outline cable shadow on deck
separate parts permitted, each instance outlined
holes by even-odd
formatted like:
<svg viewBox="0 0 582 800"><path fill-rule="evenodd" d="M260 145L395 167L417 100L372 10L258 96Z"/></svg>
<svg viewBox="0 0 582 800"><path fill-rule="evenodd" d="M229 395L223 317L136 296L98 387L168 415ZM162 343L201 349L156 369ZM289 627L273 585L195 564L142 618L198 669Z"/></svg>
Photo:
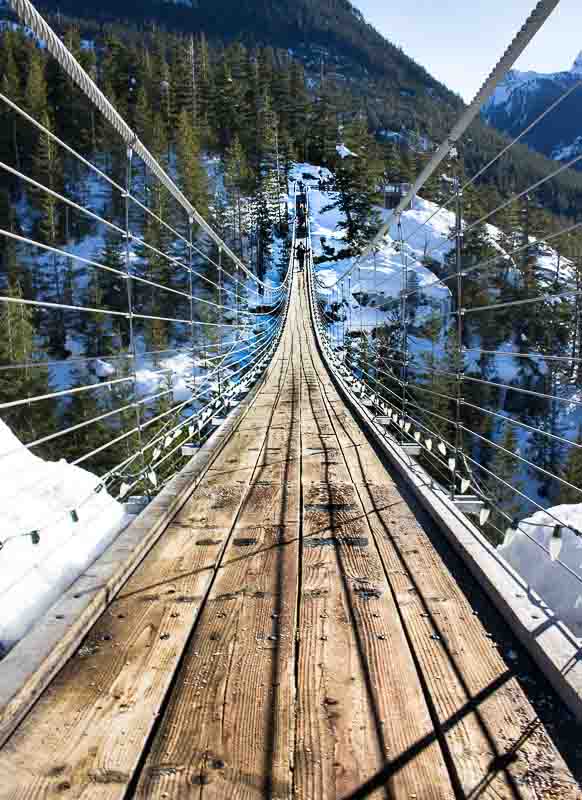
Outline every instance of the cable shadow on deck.
<svg viewBox="0 0 582 800"><path fill-rule="evenodd" d="M372 790L382 787L386 789L386 783L401 769L434 741L438 739L457 798L473 798L479 796L500 772L504 772L504 780L514 799L525 797L508 767L517 759L518 751L539 726L539 720L533 721L521 739L504 753L500 752L493 734L480 711L480 705L506 684L514 676L509 669L477 694L472 693L438 623L417 580L403 557L398 544L380 514L380 508L373 493L365 484L357 484L360 495L367 492L367 498L360 496L364 508L371 508L363 500L368 499L372 509L366 514L369 530L373 540L377 537L370 518L383 527L379 535L387 538L397 554L401 568L409 580L415 595L421 602L424 616L428 618L434 636L438 638L448 661L466 698L466 702L456 715L445 721L441 721L428 684L424 677L414 642L410 634L408 625L401 612L395 590L392 584L384 557L378 548L386 580L391 590L410 649L434 727L434 734L425 738L385 767L368 789L358 791L353 797L367 797ZM467 793L464 789L445 735L455 724L469 714L473 714L493 756L482 779ZM346 581L344 565L342 563L340 573L344 582L363 669L368 674L363 644L356 623L356 613ZM362 475L366 474L360 450L354 446L354 451ZM339 417L334 422L341 427L346 437L355 445L353 438ZM373 703L373 693L369 691L370 698Z"/></svg>
<svg viewBox="0 0 582 800"><path fill-rule="evenodd" d="M498 677L493 683L472 695L438 622L431 610L420 584L402 554L400 544L381 517L385 507L367 485L360 483L359 488L368 501L370 510L366 516L382 528L380 534L388 540L398 557L400 566L410 582L416 596L422 604L424 614L427 618L467 698L467 703L454 715L438 724L444 734L470 713L474 713L494 755L487 772L479 784L467 794L461 792L461 798L477 798L501 770L508 777L513 797L520 798L524 795L508 770L509 765L517 760L519 750L541 725L548 733L578 781L582 781L582 763L573 750L572 732L577 730L575 722L564 707L563 714L571 719L560 734L555 716L546 706L546 696L555 694L548 685L537 686L534 693L530 675L522 675L524 660L528 662L526 671L538 676L538 672L529 662L529 658L519 645L520 656L517 665L506 663L507 671ZM400 476L396 475L387 467L395 487L429 542L472 608L477 609L479 618L486 630L495 632L495 638L498 642L502 636L508 643L504 650L517 646L515 639L497 612L486 600L483 591L469 576L459 557L438 533L431 518L418 504ZM514 678L518 681L537 714L521 737L504 753L499 752L493 735L479 710L480 705ZM372 789L363 794L357 793L345 800L367 797ZM383 463L385 459L369 438L370 443ZM355 451L361 470L364 468L359 452ZM392 768L388 767L380 775L390 776ZM373 782L369 784L378 788L382 783ZM346 435L350 436L349 430L342 426ZM556 698L556 705L561 706L561 702Z"/></svg>

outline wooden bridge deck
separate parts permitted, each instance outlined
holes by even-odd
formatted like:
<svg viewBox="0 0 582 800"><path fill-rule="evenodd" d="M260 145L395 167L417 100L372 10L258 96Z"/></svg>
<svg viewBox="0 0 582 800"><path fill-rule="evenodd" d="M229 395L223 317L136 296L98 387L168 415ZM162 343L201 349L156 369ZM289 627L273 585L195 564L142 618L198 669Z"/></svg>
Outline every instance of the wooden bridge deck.
<svg viewBox="0 0 582 800"><path fill-rule="evenodd" d="M431 542L422 515L415 514L338 395L317 352L311 328L302 274L295 281L285 335L262 388L203 482L0 753L0 798L72 798L117 800L124 797L214 800L378 798L429 800L460 798L531 798L582 798L579 788L519 684Z"/></svg>

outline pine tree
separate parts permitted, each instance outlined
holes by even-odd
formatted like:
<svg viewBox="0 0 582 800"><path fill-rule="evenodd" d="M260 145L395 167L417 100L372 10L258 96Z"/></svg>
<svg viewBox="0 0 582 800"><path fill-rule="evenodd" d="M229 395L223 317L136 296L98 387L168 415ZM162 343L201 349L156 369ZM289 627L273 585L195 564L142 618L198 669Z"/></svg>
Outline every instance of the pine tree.
<svg viewBox="0 0 582 800"><path fill-rule="evenodd" d="M310 122L310 129L306 136L309 142L309 158L316 163L331 166L337 161L338 127L337 121L327 89L323 88L320 95L317 99Z"/></svg>
<svg viewBox="0 0 582 800"><path fill-rule="evenodd" d="M514 490L521 490L522 484L520 477L520 463L512 454L516 452L518 443L513 426L507 422L501 444L504 450L494 449L495 454L492 458L489 469L492 475L484 473L479 474L479 478L484 480L487 485L487 492L492 501L493 507L490 519L491 525L502 531L507 527L506 515L513 519L519 511L520 505L519 496ZM491 527L494 539L499 543L499 534Z"/></svg>
<svg viewBox="0 0 582 800"><path fill-rule="evenodd" d="M197 111L200 141L202 146L208 146L211 142L212 138L209 126L211 99L212 72L208 44L203 32L198 39L196 51L196 72L198 83L197 92L198 107Z"/></svg>
<svg viewBox="0 0 582 800"><path fill-rule="evenodd" d="M98 449L112 440L118 432L105 420L97 420L112 404L111 400L102 390L95 389L68 396L62 415L62 428L74 427L82 423L89 423L69 433L61 439L59 452L62 457L72 460ZM118 462L114 448L105 448L91 457L85 464L86 468L99 475L103 474L113 468ZM83 369L75 368L70 372L74 387L95 383L95 376Z"/></svg>
<svg viewBox="0 0 582 800"><path fill-rule="evenodd" d="M233 216L234 238L238 245L239 254L243 254L243 238L246 231L243 219L243 194L250 191L250 184L251 172L239 139L235 135L225 155L225 170L224 179L227 195Z"/></svg>
<svg viewBox="0 0 582 800"><path fill-rule="evenodd" d="M57 146L47 134L41 132L33 157L33 175L42 186L57 192L61 188L62 174L62 166L58 157ZM61 225L60 208L55 197L42 189L33 189L31 198L39 214L36 223L37 235L41 243L54 247L58 244L61 238ZM49 269L44 275L44 283L43 290L53 302L64 304L61 259L57 253L51 252L47 255L43 253L48 261ZM66 334L64 309L47 309L47 333L51 352L57 356L65 353ZM42 116L42 124L50 131L51 123L46 110Z"/></svg>
<svg viewBox="0 0 582 800"><path fill-rule="evenodd" d="M45 79L44 64L44 60L39 51L34 48L31 52L24 98L26 110L38 121L42 121L43 117L47 111L48 106L47 97L47 84Z"/></svg>
<svg viewBox="0 0 582 800"><path fill-rule="evenodd" d="M111 354L111 339L109 335L110 321L106 315L101 313L84 313L83 318L83 332L86 340L85 351L88 356L100 357ZM90 273L86 291L86 300L84 304L88 308L103 309L105 294L101 282L101 277L106 274L94 268Z"/></svg>
<svg viewBox="0 0 582 800"><path fill-rule="evenodd" d="M146 86L141 85L138 90L134 112L134 125L136 132L145 145L149 147L151 145L153 134L152 110Z"/></svg>
<svg viewBox="0 0 582 800"><path fill-rule="evenodd" d="M562 467L562 459L564 446L558 437L562 437L564 432L562 421L560 417L561 405L559 401L547 399L544 403L545 407L540 416L536 416L536 431L529 437L526 454L529 460L536 466L551 474L547 475L534 467L529 467L529 472L538 483L539 487L538 492L542 497L551 497L559 488L551 476L560 474ZM547 364L548 374L545 388L547 394L554 396L558 393L557 372L554 361Z"/></svg>
<svg viewBox="0 0 582 800"><path fill-rule="evenodd" d="M30 361L34 348L34 338L35 332L33 324L33 313L30 308L17 302L13 303L8 302L0 305L0 355L3 362L21 363ZM20 300L23 296L22 288L16 277L10 276L8 283L8 296L15 300Z"/></svg>
<svg viewBox="0 0 582 800"><path fill-rule="evenodd" d="M0 371L0 395L4 402L47 394L50 390L48 370L40 363L33 365L36 343L36 332L34 322L34 312L30 307L16 302L24 297L17 277L10 276L5 294L14 301L0 304L0 364L12 367ZM24 442L32 441L54 430L54 409L47 404L31 403L30 405L18 406L6 413L4 420L19 439Z"/></svg>
<svg viewBox="0 0 582 800"><path fill-rule="evenodd" d="M176 130L182 113L186 112L194 129L198 134L198 105L196 52L194 38L190 36L188 39L180 40L176 47L176 57L172 66L172 121L173 129Z"/></svg>
<svg viewBox="0 0 582 800"><path fill-rule="evenodd" d="M346 240L350 248L349 255L358 255L375 231L379 223L379 218L373 207L380 201L378 190L381 182L382 165L374 139L369 134L363 120L359 119L345 131L347 147L356 155L340 159L335 170L332 187L335 198L332 206L340 211L342 216L338 227L344 231Z"/></svg>
<svg viewBox="0 0 582 800"><path fill-rule="evenodd" d="M18 132L19 128L16 115L3 102L0 107L0 156L3 161L18 168L20 164L19 137ZM2 53L2 61L0 71L0 86L3 93L16 104L20 106L23 99L19 72L14 58L13 37L4 33Z"/></svg>
<svg viewBox="0 0 582 800"><path fill-rule="evenodd" d="M176 149L178 173L182 190L190 201L204 217L208 214L208 183L206 173L200 161L200 150L191 116L186 109L180 113L176 138Z"/></svg>
<svg viewBox="0 0 582 800"><path fill-rule="evenodd" d="M384 171L383 178L386 183L397 184L403 182L403 173L402 158L400 149L396 144L392 143L387 146L384 162Z"/></svg>
<svg viewBox="0 0 582 800"><path fill-rule="evenodd" d="M571 447L568 453L565 465L561 473L561 477L566 481L579 489L573 489L560 483L558 503L563 504L578 504L582 502L582 428L580 428L577 436L576 443L577 447Z"/></svg>

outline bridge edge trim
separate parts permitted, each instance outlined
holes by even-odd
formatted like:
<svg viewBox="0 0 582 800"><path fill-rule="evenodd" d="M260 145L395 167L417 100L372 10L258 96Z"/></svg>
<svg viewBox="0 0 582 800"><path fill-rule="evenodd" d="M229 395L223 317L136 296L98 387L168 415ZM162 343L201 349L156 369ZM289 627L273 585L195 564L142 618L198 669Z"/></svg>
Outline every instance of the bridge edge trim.
<svg viewBox="0 0 582 800"><path fill-rule="evenodd" d="M140 514L123 529L106 549L71 585L67 590L45 613L0 663L0 749L4 745L59 671L74 654L91 628L161 537L176 514L189 499L246 415L270 372L270 363L248 394L231 412L200 449Z"/></svg>
<svg viewBox="0 0 582 800"><path fill-rule="evenodd" d="M309 306L317 347L330 377L342 398L363 429L405 482L421 505L428 513L501 615L513 633L532 658L542 673L578 722L582 724L582 648L574 635L510 565L505 562L472 522L455 507L445 492L428 488L434 483L424 469L417 463L414 471L406 464L410 458L396 442L385 437L374 424L372 415L352 394L343 379L329 364L325 346L322 340L314 307L312 268L307 270Z"/></svg>

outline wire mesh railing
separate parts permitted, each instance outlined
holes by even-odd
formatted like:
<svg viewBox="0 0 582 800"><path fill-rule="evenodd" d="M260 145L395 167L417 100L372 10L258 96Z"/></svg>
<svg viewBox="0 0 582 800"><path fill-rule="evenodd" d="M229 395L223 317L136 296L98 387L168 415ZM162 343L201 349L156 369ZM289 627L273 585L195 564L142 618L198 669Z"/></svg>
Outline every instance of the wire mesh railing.
<svg viewBox="0 0 582 800"><path fill-rule="evenodd" d="M581 341L582 241L579 222L546 216L540 194L564 171L580 165L579 154L548 170L543 178L532 181L516 177L506 196L488 202L481 187L492 165L503 165L519 143L582 86L575 80L475 174L466 176L458 151L464 142L450 135L447 147L455 146L452 156L436 161L447 171L441 185L454 187L435 203L421 199L423 180L416 181L415 189L385 221L371 246L335 277L323 258L313 266L313 306L328 359L383 433L402 445L413 470L418 463L427 471L434 489L474 515L487 537L512 557L528 579L543 568L536 556L527 563L517 555L516 538L522 536L573 583L566 618L572 626L582 595L582 574L572 545L582 534L582 472Z"/></svg>
<svg viewBox="0 0 582 800"><path fill-rule="evenodd" d="M88 498L79 498L63 514L76 521L93 495L104 489L122 501L133 494L149 499L166 483L260 376L278 343L286 313L292 271L275 280L260 280L180 191L172 153L152 155L29 2L12 4L64 71L63 79L77 82L106 133L109 147L90 158L56 132L50 114L37 119L15 98L0 91L0 106L24 144L11 163L0 161L0 173L18 210L11 225L0 228L1 283L0 290L0 414L5 427L17 437L1 441L4 464L24 450L48 460L66 459L99 477ZM9 531L3 541L24 536L37 541L43 529L59 522L54 518L41 520L31 529Z"/></svg>

